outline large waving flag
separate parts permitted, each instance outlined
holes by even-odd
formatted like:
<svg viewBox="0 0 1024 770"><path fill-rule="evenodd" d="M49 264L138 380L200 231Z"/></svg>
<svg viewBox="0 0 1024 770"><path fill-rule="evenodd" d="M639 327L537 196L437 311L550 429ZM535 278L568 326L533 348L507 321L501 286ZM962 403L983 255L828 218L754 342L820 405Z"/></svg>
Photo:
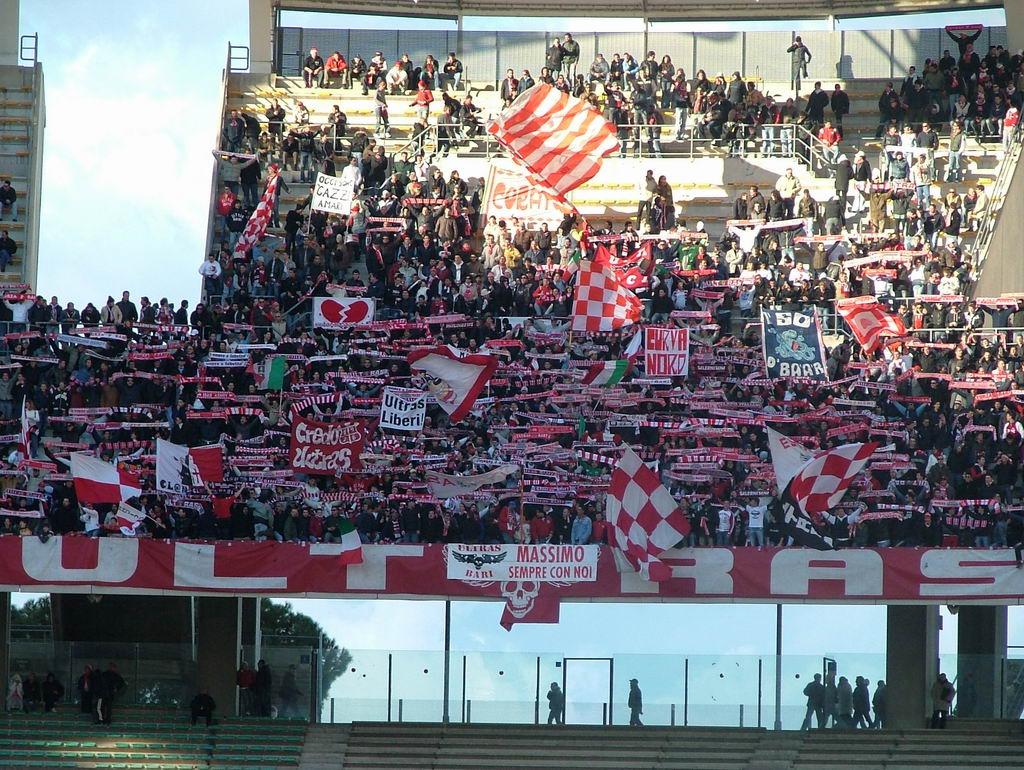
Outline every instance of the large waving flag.
<svg viewBox="0 0 1024 770"><path fill-rule="evenodd" d="M438 403L449 415L452 422L458 422L469 414L475 401L498 366L498 357L479 354L465 355L447 346L439 346L410 352L407 360L413 372L422 372L427 379L427 387Z"/></svg>
<svg viewBox="0 0 1024 770"><path fill-rule="evenodd" d="M783 527L796 543L819 548L832 548L837 544L827 530L825 516L831 513L841 501L854 479L861 471L879 445L874 442L849 444L815 454L794 441L767 427L772 461L780 494L783 499L784 516Z"/></svg>
<svg viewBox="0 0 1024 770"><path fill-rule="evenodd" d="M157 438L156 467L157 490L164 493L179 495L188 494L193 488L201 488L212 482L220 482L224 481L223 462L223 448L219 444L191 448Z"/></svg>
<svg viewBox="0 0 1024 770"><path fill-rule="evenodd" d="M615 127L583 100L569 95L548 84L541 83L524 92L486 128L535 179L564 200L567 194L594 177L600 169L602 158L618 150Z"/></svg>
<svg viewBox="0 0 1024 770"><path fill-rule="evenodd" d="M572 331L609 332L640 321L643 307L641 301L615 278L609 265L582 260L579 270L573 310Z"/></svg>
<svg viewBox="0 0 1024 770"><path fill-rule="evenodd" d="M80 503L110 503L117 504L142 494L142 485L139 475L119 468L113 464L105 462L91 455L74 451L71 455L70 467L77 498Z"/></svg>
<svg viewBox="0 0 1024 770"><path fill-rule="evenodd" d="M680 510L675 500L661 483L657 474L628 446L612 473L606 498L606 519L611 528L614 544L645 580L662 581L671 578L671 569L658 558L666 551L678 545L690 532L689 520Z"/></svg>
<svg viewBox="0 0 1024 770"><path fill-rule="evenodd" d="M243 232L236 244L233 256L237 258L243 256L264 237L272 215L275 196L280 180L276 165L272 165L270 169L272 175L262 196L256 208L251 215Z"/></svg>
<svg viewBox="0 0 1024 770"><path fill-rule="evenodd" d="M849 326L856 340L867 354L875 352L883 343L885 337L900 337L906 335L906 329L902 319L887 312L883 305L872 298L858 298L851 300L837 302L837 310Z"/></svg>

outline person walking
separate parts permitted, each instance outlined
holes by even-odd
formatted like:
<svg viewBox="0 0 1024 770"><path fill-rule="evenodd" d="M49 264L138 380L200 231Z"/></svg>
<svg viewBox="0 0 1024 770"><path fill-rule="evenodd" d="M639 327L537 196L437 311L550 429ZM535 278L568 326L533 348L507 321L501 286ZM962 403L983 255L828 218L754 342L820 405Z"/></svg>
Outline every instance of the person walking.
<svg viewBox="0 0 1024 770"><path fill-rule="evenodd" d="M852 727L853 697L853 689L846 676L840 676L836 691L837 689L837 726L845 727Z"/></svg>
<svg viewBox="0 0 1024 770"><path fill-rule="evenodd" d="M874 711L874 719L872 727L876 729L884 728L887 717L887 703L886 684L884 680L877 680L876 689L872 697L872 704Z"/></svg>
<svg viewBox="0 0 1024 770"><path fill-rule="evenodd" d="M639 687L638 680L634 678L630 680L630 687L627 704L630 710L630 720L629 724L632 726L643 726L639 716L643 714L642 693Z"/></svg>
<svg viewBox="0 0 1024 770"><path fill-rule="evenodd" d="M273 676L270 666L265 660L259 660L257 666L256 680L254 691L258 716L269 717L271 713Z"/></svg>
<svg viewBox="0 0 1024 770"><path fill-rule="evenodd" d="M87 664L84 668L82 674L77 681L77 689L79 693L80 708L81 713L88 714L92 713L94 704L94 692L92 689L92 676L93 670L92 666Z"/></svg>
<svg viewBox="0 0 1024 770"><path fill-rule="evenodd" d="M821 728L825 726L826 717L824 708L825 692L821 674L815 673L812 681L805 686L803 693L807 698L806 714L800 730L807 730L811 728L811 722L812 714L816 719L817 727Z"/></svg>
<svg viewBox="0 0 1024 770"><path fill-rule="evenodd" d="M855 681L856 685L853 691L853 726L856 728L870 728L873 726L870 714L870 696L868 688L868 679L864 677L858 676Z"/></svg>
<svg viewBox="0 0 1024 770"><path fill-rule="evenodd" d="M564 724L564 705L565 707L564 695L557 683L552 682L549 690L547 694L547 698L549 706L548 725L555 724L561 725Z"/></svg>
<svg viewBox="0 0 1024 770"><path fill-rule="evenodd" d="M119 673L115 663L110 662L106 671L101 672L97 677L98 681L96 706L98 722L108 726L112 724L112 711L115 697L126 688L126 683Z"/></svg>

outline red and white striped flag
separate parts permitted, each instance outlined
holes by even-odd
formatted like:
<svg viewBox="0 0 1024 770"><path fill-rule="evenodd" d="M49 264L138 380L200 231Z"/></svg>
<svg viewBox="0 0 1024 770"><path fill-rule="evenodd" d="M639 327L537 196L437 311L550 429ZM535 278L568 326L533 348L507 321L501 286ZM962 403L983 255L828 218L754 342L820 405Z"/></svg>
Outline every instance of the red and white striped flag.
<svg viewBox="0 0 1024 770"><path fill-rule="evenodd" d="M609 266L588 261L581 261L577 279L577 284L573 309L572 331L609 332L640 321L643 307L641 301L615 278Z"/></svg>
<svg viewBox="0 0 1024 770"><path fill-rule="evenodd" d="M276 166L270 166L272 176L256 208L251 215L243 232L236 244L233 256L237 258L243 256L264 237L273 212L274 201L280 181Z"/></svg>
<svg viewBox="0 0 1024 770"><path fill-rule="evenodd" d="M564 200L565 195L594 177L600 169L602 158L618 150L615 127L583 100L571 96L546 83L541 83L524 92L486 128L489 133L542 184Z"/></svg>

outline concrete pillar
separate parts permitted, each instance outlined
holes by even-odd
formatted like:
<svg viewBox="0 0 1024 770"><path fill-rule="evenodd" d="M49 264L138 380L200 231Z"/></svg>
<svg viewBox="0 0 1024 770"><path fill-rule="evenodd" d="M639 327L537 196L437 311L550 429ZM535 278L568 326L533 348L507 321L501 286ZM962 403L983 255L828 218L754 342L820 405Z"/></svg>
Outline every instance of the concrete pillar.
<svg viewBox="0 0 1024 770"><path fill-rule="evenodd" d="M961 606L958 613L957 702L957 716L989 719L1002 717L1002 697L1004 666L1007 649L1007 606Z"/></svg>
<svg viewBox="0 0 1024 770"><path fill-rule="evenodd" d="M19 0L0 0L0 66L10 66L18 64L19 45L20 41L19 14Z"/></svg>
<svg viewBox="0 0 1024 770"><path fill-rule="evenodd" d="M232 716L237 714L235 678L240 658L240 647L246 635L244 631L239 635L239 614L245 603L254 603L255 600L232 597L196 597L197 687L208 688L217 705L218 713L223 716Z"/></svg>
<svg viewBox="0 0 1024 770"><path fill-rule="evenodd" d="M273 39L275 14L272 0L249 0L249 29L250 73L267 74L273 72L273 53L275 41Z"/></svg>
<svg viewBox="0 0 1024 770"><path fill-rule="evenodd" d="M8 669L10 641L10 619L11 597L10 593L4 592L0 594L0 680L3 684L4 690L4 696L6 699L6 688L9 680L8 673Z"/></svg>
<svg viewBox="0 0 1024 770"><path fill-rule="evenodd" d="M1004 0L1008 43L1011 54L1024 49L1024 0Z"/></svg>
<svg viewBox="0 0 1024 770"><path fill-rule="evenodd" d="M895 729L918 729L926 726L926 720L931 713L930 689L938 674L939 607L927 605L892 605L887 608L887 648L886 657L887 727Z"/></svg>

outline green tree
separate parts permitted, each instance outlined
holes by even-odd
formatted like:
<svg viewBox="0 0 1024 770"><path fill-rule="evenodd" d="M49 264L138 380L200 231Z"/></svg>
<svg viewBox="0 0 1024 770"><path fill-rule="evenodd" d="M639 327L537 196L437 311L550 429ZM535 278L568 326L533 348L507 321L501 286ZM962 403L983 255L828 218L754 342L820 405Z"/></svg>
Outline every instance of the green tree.
<svg viewBox="0 0 1024 770"><path fill-rule="evenodd" d="M290 603L274 603L269 599L263 598L261 607L262 623L262 634L276 637L275 642L282 645L291 644L308 647L316 647L318 638L323 634L323 659L322 663L323 701L325 701L333 683L346 671L353 660L350 652L325 633L320 625L307 615L295 611Z"/></svg>
<svg viewBox="0 0 1024 770"><path fill-rule="evenodd" d="M37 599L30 600L20 607L11 607L10 616L10 625L15 626L51 626L51 605L49 595Z"/></svg>

